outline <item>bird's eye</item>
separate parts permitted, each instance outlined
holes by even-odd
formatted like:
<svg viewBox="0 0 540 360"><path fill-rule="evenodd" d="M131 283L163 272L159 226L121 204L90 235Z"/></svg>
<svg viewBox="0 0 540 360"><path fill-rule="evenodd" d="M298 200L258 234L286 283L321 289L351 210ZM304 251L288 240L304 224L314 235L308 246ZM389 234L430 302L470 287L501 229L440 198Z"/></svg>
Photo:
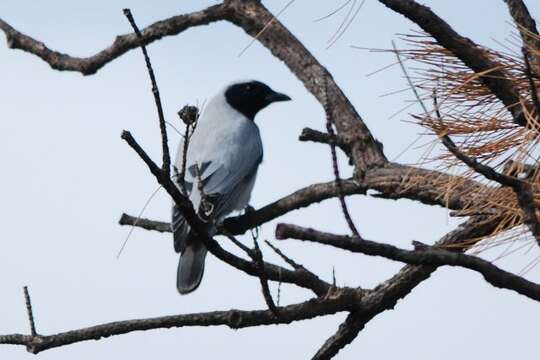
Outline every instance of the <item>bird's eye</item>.
<svg viewBox="0 0 540 360"><path fill-rule="evenodd" d="M246 91L250 91L251 89L251 85L246 85L245 88Z"/></svg>

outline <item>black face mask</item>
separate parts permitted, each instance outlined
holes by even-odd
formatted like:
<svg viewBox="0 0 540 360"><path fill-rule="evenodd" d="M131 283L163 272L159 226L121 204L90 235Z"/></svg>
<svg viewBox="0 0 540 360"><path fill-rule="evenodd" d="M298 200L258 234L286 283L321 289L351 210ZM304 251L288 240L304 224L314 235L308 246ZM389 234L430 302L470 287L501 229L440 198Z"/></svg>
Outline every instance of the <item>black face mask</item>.
<svg viewBox="0 0 540 360"><path fill-rule="evenodd" d="M256 114L261 110L273 102L291 100L287 95L275 92L265 84L258 81L250 81L229 86L225 92L225 97L229 105L247 117L248 119L253 120Z"/></svg>

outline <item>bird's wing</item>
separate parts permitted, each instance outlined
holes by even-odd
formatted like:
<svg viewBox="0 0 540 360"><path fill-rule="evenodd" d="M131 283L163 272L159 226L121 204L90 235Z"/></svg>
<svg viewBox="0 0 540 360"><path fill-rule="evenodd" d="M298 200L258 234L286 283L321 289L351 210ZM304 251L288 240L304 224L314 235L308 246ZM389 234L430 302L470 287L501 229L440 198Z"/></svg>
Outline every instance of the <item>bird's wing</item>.
<svg viewBox="0 0 540 360"><path fill-rule="evenodd" d="M213 206L212 217L219 219L237 208L237 199L245 196L244 192L250 192L253 180L263 156L263 149L258 129L255 124L246 122L234 129L228 129L223 136L214 128L206 130L203 126L198 127L190 140L186 162L185 185L188 195L197 211L201 202L201 194L199 190L199 180L202 187L202 191ZM178 209L173 209L173 232L178 233L178 238L183 238L183 230L187 227ZM176 167L181 171L183 156L183 140L179 146L176 161Z"/></svg>
<svg viewBox="0 0 540 360"><path fill-rule="evenodd" d="M215 208L214 216L219 217L226 215L234 209L233 203L237 196L242 194L242 190L249 190L243 184L246 179L251 179L256 173L263 156L263 150L258 128L254 123L245 120L233 125L221 134L212 128L211 136L205 136L207 132L201 131L188 150L188 157L186 175L186 181L192 184L192 189L190 197L197 207L200 201L199 182L202 187L202 192L210 198Z"/></svg>

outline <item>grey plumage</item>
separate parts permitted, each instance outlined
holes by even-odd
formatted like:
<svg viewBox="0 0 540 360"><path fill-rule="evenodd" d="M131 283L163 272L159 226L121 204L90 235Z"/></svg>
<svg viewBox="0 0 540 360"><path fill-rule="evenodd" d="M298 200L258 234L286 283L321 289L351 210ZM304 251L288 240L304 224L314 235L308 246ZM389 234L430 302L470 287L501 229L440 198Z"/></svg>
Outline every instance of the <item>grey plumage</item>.
<svg viewBox="0 0 540 360"><path fill-rule="evenodd" d="M186 159L185 189L196 210L200 210L202 197L200 189L202 184L202 192L211 204L211 213L199 215L208 218L209 224L219 223L231 212L244 209L248 204L254 184L258 168L263 156L263 149L259 130L253 119L257 112L272 102L288 100L287 96L275 92L262 83L252 81L229 85L210 100L199 118L196 129L190 139ZM200 239L191 232L189 226L176 206L173 206L172 219L172 226L175 250L181 253L177 276L177 289L183 295L198 288L203 275L205 258L207 250ZM183 150L183 139L179 144L175 165L179 170L182 166ZM215 227L209 226L209 236L215 235Z"/></svg>

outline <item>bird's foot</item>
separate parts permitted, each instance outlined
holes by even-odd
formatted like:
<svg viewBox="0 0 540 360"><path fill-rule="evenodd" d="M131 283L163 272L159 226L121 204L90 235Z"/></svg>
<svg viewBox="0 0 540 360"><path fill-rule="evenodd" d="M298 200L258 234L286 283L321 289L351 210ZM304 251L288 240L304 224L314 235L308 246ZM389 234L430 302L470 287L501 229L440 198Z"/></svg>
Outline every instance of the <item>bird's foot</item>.
<svg viewBox="0 0 540 360"><path fill-rule="evenodd" d="M256 211L255 208L248 204L244 209L244 214L250 214L255 212Z"/></svg>

